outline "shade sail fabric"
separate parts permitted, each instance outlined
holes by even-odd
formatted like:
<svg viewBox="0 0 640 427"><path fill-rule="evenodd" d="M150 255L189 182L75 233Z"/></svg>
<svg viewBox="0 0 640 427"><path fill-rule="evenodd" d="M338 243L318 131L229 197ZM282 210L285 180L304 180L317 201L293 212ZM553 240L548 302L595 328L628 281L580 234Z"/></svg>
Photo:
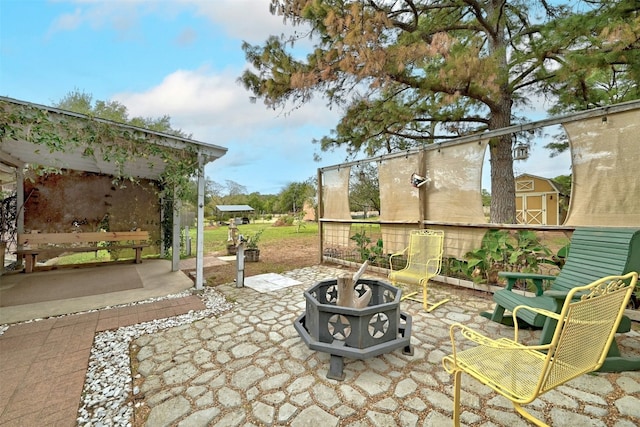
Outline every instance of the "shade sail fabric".
<svg viewBox="0 0 640 427"><path fill-rule="evenodd" d="M381 219L385 221L415 222L418 229L422 220L438 222L452 222L469 224L486 222L482 206L481 191L482 168L487 142L484 141L432 149L383 161L379 166L379 173L381 204ZM445 232L445 256L461 257L468 252L479 247L484 233L483 229L467 229L461 236L462 228L451 234L446 227ZM404 249L402 239L396 238L401 226L383 225L382 232L386 252L397 252ZM427 183L417 189L409 183L413 172L428 179Z"/></svg>
<svg viewBox="0 0 640 427"><path fill-rule="evenodd" d="M564 225L571 226L640 226L640 151L640 110L632 110L608 115L605 119L599 117L563 124L570 141L572 164L572 188L569 211Z"/></svg>
<svg viewBox="0 0 640 427"><path fill-rule="evenodd" d="M482 203L481 193L482 177L482 167L487 145L486 141L443 147L437 150L430 150L425 153L426 176L431 180L425 187L425 219L429 221L462 223L463 224L486 223ZM481 229L456 227L446 227L444 236L445 257L463 258L466 253L480 247L485 230Z"/></svg>
<svg viewBox="0 0 640 427"><path fill-rule="evenodd" d="M475 142L451 146L425 152L426 176L431 180L425 187L426 199L425 220L436 221L471 223L485 223L481 194L482 168L487 141L479 143Z"/></svg>
<svg viewBox="0 0 640 427"><path fill-rule="evenodd" d="M411 185L410 180L413 172L422 176L422 153L415 153L410 155L386 159L378 164L380 195L380 219L384 221L415 222L415 229L420 228L418 223L422 220L420 189ZM385 224L381 226L382 237L385 253L395 253L404 249L408 242L408 235L404 238L399 238L406 226L397 226Z"/></svg>
<svg viewBox="0 0 640 427"><path fill-rule="evenodd" d="M392 158L382 161L378 164L380 195L380 219L384 221L389 221L416 222L421 220L420 197L420 193L419 189L411 185L410 180L412 174L416 173L420 174L421 161L422 153L415 153L410 155Z"/></svg>
<svg viewBox="0 0 640 427"><path fill-rule="evenodd" d="M464 259L467 253L481 248L483 238L488 229L479 228L455 226L427 225L426 228L436 230L443 230L445 239L443 257L448 258Z"/></svg>
<svg viewBox="0 0 640 427"><path fill-rule="evenodd" d="M349 206L349 189L350 167L335 169L324 171L322 175L322 189L323 219L348 220L352 219ZM323 239L325 247L337 246L342 247L348 247L350 236L350 224L334 224L328 223L323 226Z"/></svg>

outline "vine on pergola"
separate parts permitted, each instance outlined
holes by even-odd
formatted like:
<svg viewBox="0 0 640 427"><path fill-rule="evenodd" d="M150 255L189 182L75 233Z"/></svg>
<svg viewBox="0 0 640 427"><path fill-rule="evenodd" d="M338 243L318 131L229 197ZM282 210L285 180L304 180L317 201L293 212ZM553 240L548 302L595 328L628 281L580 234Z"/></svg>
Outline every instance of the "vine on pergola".
<svg viewBox="0 0 640 427"><path fill-rule="evenodd" d="M49 111L32 105L13 105L0 100L0 146L7 140L26 141L37 145L51 153L82 149L82 156L98 161L98 159L116 165L117 171L113 182L137 181L137 178L125 173L125 168L128 163L147 158L149 167L154 168L153 159L159 159L166 165L160 177L161 197L184 199L188 181L198 170L198 158L196 149L189 145L179 149L159 144L154 140L160 136L141 129L116 123L93 117L53 114ZM30 164L29 169L40 175L60 172L61 168L42 165ZM168 134L167 138L176 138Z"/></svg>

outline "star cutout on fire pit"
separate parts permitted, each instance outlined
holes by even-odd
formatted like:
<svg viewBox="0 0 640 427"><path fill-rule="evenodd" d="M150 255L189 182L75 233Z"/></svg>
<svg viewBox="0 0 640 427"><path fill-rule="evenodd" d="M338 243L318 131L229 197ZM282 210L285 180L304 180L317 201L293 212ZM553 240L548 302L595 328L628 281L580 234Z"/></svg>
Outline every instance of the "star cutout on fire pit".
<svg viewBox="0 0 640 427"><path fill-rule="evenodd" d="M385 303L390 303L394 301L395 299L395 294L389 290L387 289L385 289L383 293L383 299Z"/></svg>
<svg viewBox="0 0 640 427"><path fill-rule="evenodd" d="M327 289L326 294L326 298L328 302L335 302L337 299L337 294L338 294L337 290L337 286L333 285Z"/></svg>
<svg viewBox="0 0 640 427"><path fill-rule="evenodd" d="M387 316L383 313L376 313L370 320L368 329L370 334L373 338L379 338L383 336L388 329L389 325L389 321Z"/></svg>
<svg viewBox="0 0 640 427"><path fill-rule="evenodd" d="M370 291L370 287L364 284L360 283L356 285L354 289L357 292L358 296L358 297L362 297L369 289Z"/></svg>
<svg viewBox="0 0 640 427"><path fill-rule="evenodd" d="M351 329L350 322L345 316L341 315L334 315L329 318L329 323L328 328L333 338L338 339L346 339L350 335Z"/></svg>

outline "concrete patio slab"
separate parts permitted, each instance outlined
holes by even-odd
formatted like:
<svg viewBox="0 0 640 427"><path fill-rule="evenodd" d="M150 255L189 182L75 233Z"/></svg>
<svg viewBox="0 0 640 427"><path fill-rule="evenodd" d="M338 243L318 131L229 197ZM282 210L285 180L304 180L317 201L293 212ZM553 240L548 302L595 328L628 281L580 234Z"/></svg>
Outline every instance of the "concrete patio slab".
<svg viewBox="0 0 640 427"><path fill-rule="evenodd" d="M64 286L66 299L50 299L46 301L0 307L0 325L14 323L32 319L45 318L64 314L80 312L139 301L181 292L194 286L193 281L181 271L171 272L171 261L163 260L149 259L140 264L129 264L107 265L95 267L36 272L26 275L22 273L6 274L0 277L0 300L2 296L2 289L19 287L22 280L27 277L32 281L35 277L45 283L61 275L65 277ZM124 280L133 273L143 286L128 290L102 293L95 295L86 295L82 288L101 281L108 275L113 276L120 274ZM78 289L77 296L73 296L72 289Z"/></svg>

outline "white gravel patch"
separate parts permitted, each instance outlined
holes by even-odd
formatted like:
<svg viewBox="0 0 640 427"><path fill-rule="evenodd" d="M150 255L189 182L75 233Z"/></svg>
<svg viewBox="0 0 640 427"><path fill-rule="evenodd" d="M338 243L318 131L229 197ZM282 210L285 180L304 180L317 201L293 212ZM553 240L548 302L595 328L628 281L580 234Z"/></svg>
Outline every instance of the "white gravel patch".
<svg viewBox="0 0 640 427"><path fill-rule="evenodd" d="M129 355L129 345L131 341L145 334L152 333L168 328L187 324L207 317L216 316L231 309L233 305L225 300L223 295L211 288L205 288L202 296L206 309L187 313L179 316L147 322L102 332L96 334L90 357L77 420L78 426L130 426L134 408L131 398L138 390L132 390L131 363ZM191 295L191 290L177 294L133 303L127 305L135 305L168 299L185 297Z"/></svg>

